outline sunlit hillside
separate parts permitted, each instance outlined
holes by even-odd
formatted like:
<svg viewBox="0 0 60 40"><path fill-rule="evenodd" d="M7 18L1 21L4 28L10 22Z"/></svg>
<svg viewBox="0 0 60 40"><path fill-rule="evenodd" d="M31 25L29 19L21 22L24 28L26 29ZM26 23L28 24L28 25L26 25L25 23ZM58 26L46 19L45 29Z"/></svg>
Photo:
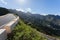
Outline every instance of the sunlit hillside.
<svg viewBox="0 0 60 40"><path fill-rule="evenodd" d="M27 25L21 20L19 20L19 22L12 32L12 33L8 35L8 40L48 40L43 36L42 36L40 32L39 32L35 29L34 29Z"/></svg>

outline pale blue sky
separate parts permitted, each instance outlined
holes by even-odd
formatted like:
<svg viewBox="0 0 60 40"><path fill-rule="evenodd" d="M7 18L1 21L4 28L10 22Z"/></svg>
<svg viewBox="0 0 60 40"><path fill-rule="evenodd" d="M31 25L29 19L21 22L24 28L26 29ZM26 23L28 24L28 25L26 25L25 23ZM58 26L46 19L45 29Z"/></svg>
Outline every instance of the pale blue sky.
<svg viewBox="0 0 60 40"><path fill-rule="evenodd" d="M0 7L4 7L14 9L19 9L23 11L29 11L33 13L44 14L56 14L60 15L60 0L22 0L24 1L18 0L0 0Z"/></svg>

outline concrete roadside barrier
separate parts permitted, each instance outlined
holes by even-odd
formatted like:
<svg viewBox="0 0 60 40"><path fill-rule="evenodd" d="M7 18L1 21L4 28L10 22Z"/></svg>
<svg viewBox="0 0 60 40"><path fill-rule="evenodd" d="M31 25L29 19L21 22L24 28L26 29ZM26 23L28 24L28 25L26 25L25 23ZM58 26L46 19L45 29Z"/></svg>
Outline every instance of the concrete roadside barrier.
<svg viewBox="0 0 60 40"><path fill-rule="evenodd" d="M0 40L6 40L7 38L7 36L6 29L0 29Z"/></svg>
<svg viewBox="0 0 60 40"><path fill-rule="evenodd" d="M19 20L19 16L17 16L13 14L6 14L8 15L1 16L0 19L0 40L6 40L7 38L7 34L11 33L11 32L14 28L15 27Z"/></svg>

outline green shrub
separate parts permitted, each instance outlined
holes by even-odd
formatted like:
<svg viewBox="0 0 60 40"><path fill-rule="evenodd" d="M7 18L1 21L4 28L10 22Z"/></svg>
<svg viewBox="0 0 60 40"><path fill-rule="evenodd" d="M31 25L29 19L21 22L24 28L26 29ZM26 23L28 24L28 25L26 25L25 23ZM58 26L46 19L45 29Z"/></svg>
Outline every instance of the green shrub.
<svg viewBox="0 0 60 40"><path fill-rule="evenodd" d="M9 37L8 40L47 40L45 37L40 34L40 32L39 32L35 29L34 29L29 26L25 24L24 23L24 22L20 20L19 22L13 31L12 30L13 37ZM9 35L10 35L10 34L9 33Z"/></svg>

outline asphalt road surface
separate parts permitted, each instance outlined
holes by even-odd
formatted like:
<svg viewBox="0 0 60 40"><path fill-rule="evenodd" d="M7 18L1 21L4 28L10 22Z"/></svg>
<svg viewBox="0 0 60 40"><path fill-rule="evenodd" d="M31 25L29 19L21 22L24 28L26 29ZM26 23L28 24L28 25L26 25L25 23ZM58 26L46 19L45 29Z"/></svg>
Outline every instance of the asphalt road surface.
<svg viewBox="0 0 60 40"><path fill-rule="evenodd" d="M0 26L1 26L11 21L16 18L13 14L6 14L8 15L0 16Z"/></svg>

